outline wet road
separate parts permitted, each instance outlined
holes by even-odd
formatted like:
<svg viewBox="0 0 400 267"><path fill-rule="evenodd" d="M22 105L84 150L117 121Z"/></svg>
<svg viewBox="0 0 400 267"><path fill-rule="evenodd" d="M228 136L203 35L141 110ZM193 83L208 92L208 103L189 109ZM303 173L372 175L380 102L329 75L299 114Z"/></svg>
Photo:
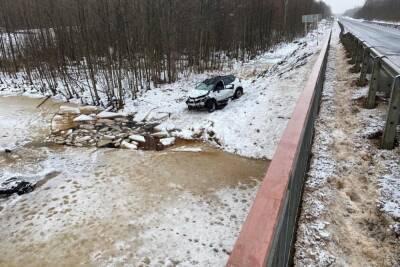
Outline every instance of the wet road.
<svg viewBox="0 0 400 267"><path fill-rule="evenodd" d="M387 27L370 23L355 20L346 18L340 18L340 21L344 24L345 28L375 48L377 51L386 56L395 64L400 68L400 30L395 28Z"/></svg>
<svg viewBox="0 0 400 267"><path fill-rule="evenodd" d="M42 142L48 132L48 121L59 104L50 101L40 109L35 109L39 100L20 97L0 98L1 145L14 148L13 154L0 153L0 180L17 175L26 177L39 182L39 187L32 193L0 201L0 252L0 266L119 266L173 266L179 264L186 266L218 266L223 265L243 222L267 165L265 161L247 159L223 152L199 143L183 143L178 145L201 147L204 152L194 153L166 151L162 152L148 152L111 149L92 149L52 146Z"/></svg>

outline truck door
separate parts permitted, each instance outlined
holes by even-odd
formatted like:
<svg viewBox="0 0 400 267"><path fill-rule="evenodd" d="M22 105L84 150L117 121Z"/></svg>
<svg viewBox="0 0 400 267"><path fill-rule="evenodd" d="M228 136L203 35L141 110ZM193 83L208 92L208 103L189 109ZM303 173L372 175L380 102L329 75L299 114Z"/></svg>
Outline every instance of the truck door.
<svg viewBox="0 0 400 267"><path fill-rule="evenodd" d="M225 93L226 95L225 88L223 81L222 80L216 83L214 90L214 94L217 101L219 102L225 99Z"/></svg>
<svg viewBox="0 0 400 267"><path fill-rule="evenodd" d="M231 75L229 76L224 76L222 80L223 80L225 87L225 98L230 98L234 96L235 91L235 87L234 83L235 77Z"/></svg>

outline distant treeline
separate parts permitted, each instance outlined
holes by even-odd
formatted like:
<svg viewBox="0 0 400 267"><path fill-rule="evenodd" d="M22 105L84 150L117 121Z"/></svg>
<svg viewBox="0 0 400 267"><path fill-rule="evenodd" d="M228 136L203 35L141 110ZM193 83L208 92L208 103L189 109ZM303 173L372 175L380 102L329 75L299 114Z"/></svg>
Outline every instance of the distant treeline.
<svg viewBox="0 0 400 267"><path fill-rule="evenodd" d="M400 0L367 0L364 6L358 10L354 12L353 16L356 18L375 19L393 21L400 21Z"/></svg>
<svg viewBox="0 0 400 267"><path fill-rule="evenodd" d="M105 95L106 101L116 100L121 106L126 95L135 98L140 90L150 88L150 84L168 83L175 81L180 73L199 72L220 68L227 59L247 60L269 49L278 42L292 39L303 32L301 15L315 13L330 15L330 8L323 3L311 0L67 0L0 0L0 71L9 75L23 74L26 80L31 83L40 81L42 90L49 91L53 94L63 93L67 99L81 96L85 91L90 93L93 104L102 105L99 94Z"/></svg>

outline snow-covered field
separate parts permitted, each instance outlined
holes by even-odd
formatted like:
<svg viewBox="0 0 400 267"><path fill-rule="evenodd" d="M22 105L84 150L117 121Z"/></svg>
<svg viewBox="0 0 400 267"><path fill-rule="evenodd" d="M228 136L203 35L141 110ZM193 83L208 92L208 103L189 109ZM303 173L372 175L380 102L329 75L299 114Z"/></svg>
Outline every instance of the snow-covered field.
<svg viewBox="0 0 400 267"><path fill-rule="evenodd" d="M227 151L248 157L271 159L292 112L318 52L323 39L331 25L324 20L317 31L310 32L305 38L301 38L291 43L286 43L279 45L270 51L246 63L236 62L229 63L223 71L200 74L194 74L184 77L174 84L163 85L159 88L154 88L144 93L136 100L127 100L125 111L137 113L136 119L141 120L145 118L149 120L161 118L163 122L161 128L174 129L177 137L188 139L201 139ZM185 103L188 92L204 79L214 75L227 74L234 74L242 79L244 87L244 95L241 99L233 101L224 108L211 114L205 111L188 111ZM18 79L3 78L4 83L0 85L0 95L17 95L40 96L37 86L26 86L20 76Z"/></svg>
<svg viewBox="0 0 400 267"><path fill-rule="evenodd" d="M302 209L297 236L295 260L295 266L398 266L400 262L399 218L400 206L400 149L385 151L379 149L379 140L375 139L383 129L385 114L387 110L387 104L381 102L376 109L368 110L363 108L362 103L368 88L357 88L353 85L359 74L351 74L349 70L351 66L347 63L344 50L338 39L339 28L335 26L328 63L320 114L316 124L315 138L312 152L313 156L304 191Z"/></svg>

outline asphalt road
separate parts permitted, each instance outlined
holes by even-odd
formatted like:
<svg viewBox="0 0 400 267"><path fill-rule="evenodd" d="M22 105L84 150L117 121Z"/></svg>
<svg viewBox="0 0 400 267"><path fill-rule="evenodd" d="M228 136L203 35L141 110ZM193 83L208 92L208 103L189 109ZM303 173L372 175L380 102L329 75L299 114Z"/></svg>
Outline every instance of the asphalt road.
<svg viewBox="0 0 400 267"><path fill-rule="evenodd" d="M395 28L388 27L374 24L366 22L359 21L346 18L340 18L340 21L344 24L345 29L349 31L375 48L377 51L386 56L395 64L400 67L400 30Z"/></svg>

